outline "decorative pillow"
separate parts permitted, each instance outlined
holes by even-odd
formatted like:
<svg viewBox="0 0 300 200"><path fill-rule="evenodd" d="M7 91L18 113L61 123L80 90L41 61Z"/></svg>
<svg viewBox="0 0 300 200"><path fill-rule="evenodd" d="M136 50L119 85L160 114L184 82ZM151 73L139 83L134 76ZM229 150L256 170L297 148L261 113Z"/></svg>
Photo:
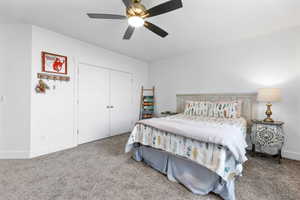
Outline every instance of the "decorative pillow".
<svg viewBox="0 0 300 200"><path fill-rule="evenodd" d="M209 112L209 109L210 111L212 105L211 102L205 101L201 102L198 102L198 112L200 116L208 116Z"/></svg>
<svg viewBox="0 0 300 200"><path fill-rule="evenodd" d="M184 114L189 115L193 115L209 117L228 118L237 118L241 117L241 110L242 102L240 101L217 102L202 101L196 102L198 101L187 101L186 104Z"/></svg>
<svg viewBox="0 0 300 200"><path fill-rule="evenodd" d="M196 112L196 107L194 102L192 101L187 101L186 104L184 114L189 115L195 115L196 114L195 110Z"/></svg>
<svg viewBox="0 0 300 200"><path fill-rule="evenodd" d="M237 118L241 117L241 108L242 102L240 101L231 101L227 102L215 102L212 109L210 117L228 118Z"/></svg>
<svg viewBox="0 0 300 200"><path fill-rule="evenodd" d="M193 104L189 101L186 101L184 113L186 115L191 115L190 112L191 114L192 105Z"/></svg>
<svg viewBox="0 0 300 200"><path fill-rule="evenodd" d="M207 116L208 116L209 110L211 106L211 102L201 101L202 102L192 101L187 101L186 104L184 114L189 115Z"/></svg>

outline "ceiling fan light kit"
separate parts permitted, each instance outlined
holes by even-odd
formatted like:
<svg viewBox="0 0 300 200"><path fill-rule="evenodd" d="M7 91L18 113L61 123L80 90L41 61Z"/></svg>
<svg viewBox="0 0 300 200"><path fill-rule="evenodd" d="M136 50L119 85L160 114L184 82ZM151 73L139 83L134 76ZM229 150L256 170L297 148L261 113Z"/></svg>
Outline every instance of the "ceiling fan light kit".
<svg viewBox="0 0 300 200"><path fill-rule="evenodd" d="M124 40L129 40L133 34L135 29L143 26L154 33L161 37L165 37L169 34L159 27L145 20L145 19L166 13L183 7L182 0L171 0L156 6L147 10L145 6L141 4L141 0L122 0L126 8L126 16L120 15L109 14L91 13L87 13L88 17L98 19L109 19L128 20L129 25L123 37Z"/></svg>
<svg viewBox="0 0 300 200"><path fill-rule="evenodd" d="M145 23L143 18L138 16L132 16L128 18L128 21L129 25L135 27L135 28L142 27L144 24Z"/></svg>

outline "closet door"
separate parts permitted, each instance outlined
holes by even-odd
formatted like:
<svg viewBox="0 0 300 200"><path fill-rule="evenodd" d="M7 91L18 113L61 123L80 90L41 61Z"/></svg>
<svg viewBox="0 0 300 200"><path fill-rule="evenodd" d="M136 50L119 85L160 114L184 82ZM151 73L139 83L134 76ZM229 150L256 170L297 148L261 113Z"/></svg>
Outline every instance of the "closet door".
<svg viewBox="0 0 300 200"><path fill-rule="evenodd" d="M78 109L79 128L78 143L80 144L89 142L97 140L106 137L110 136L109 125L109 109L106 107L111 104L109 104L109 84L110 74L109 70L104 69L87 65L80 65L79 70L79 111Z"/></svg>
<svg viewBox="0 0 300 200"><path fill-rule="evenodd" d="M110 113L111 117L110 116L111 122L110 120L111 128L111 135L117 135L123 133L129 132L130 131L133 113L132 104L132 75L128 73L121 72L115 71L111 71L110 86L110 91L111 95L110 98L111 104L110 104L112 108Z"/></svg>

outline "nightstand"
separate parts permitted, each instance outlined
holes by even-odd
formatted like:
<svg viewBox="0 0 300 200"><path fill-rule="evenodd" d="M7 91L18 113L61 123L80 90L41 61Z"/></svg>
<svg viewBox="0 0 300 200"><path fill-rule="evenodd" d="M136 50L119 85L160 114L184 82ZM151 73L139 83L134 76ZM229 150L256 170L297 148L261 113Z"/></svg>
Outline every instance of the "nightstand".
<svg viewBox="0 0 300 200"><path fill-rule="evenodd" d="M281 151L284 143L285 137L283 129L283 125L284 123L279 121L271 122L267 122L256 120L252 120L251 138L252 146L252 154L255 155L257 151L258 152L267 154L275 156L277 156L279 163L281 163L281 157L282 159Z"/></svg>

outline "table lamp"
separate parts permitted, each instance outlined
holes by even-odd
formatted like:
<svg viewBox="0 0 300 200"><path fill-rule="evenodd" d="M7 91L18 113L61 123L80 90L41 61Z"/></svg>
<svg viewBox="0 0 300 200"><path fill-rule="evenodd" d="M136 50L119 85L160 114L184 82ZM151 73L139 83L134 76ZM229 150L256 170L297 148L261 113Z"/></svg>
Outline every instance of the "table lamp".
<svg viewBox="0 0 300 200"><path fill-rule="evenodd" d="M273 122L275 121L271 118L272 112L271 108L272 104L270 103L275 102L281 101L281 90L277 88L260 88L262 89L258 89L258 92L257 101L262 102L266 102L267 109L265 113L267 116L268 117L263 120L265 122Z"/></svg>

